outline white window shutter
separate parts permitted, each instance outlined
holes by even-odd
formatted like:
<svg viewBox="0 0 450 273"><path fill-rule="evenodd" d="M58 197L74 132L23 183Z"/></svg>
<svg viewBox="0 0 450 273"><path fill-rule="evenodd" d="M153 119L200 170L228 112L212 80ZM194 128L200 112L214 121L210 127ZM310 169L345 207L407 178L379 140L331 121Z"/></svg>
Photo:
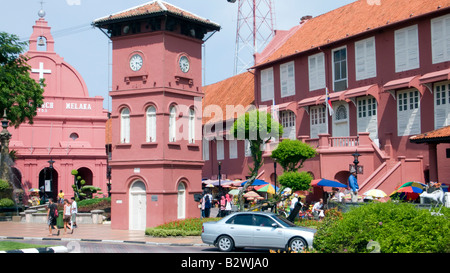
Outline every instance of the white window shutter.
<svg viewBox="0 0 450 273"><path fill-rule="evenodd" d="M217 160L223 160L224 158L224 141L222 140L217 140L216 143L217 156Z"/></svg>
<svg viewBox="0 0 450 273"><path fill-rule="evenodd" d="M208 161L209 159L209 140L208 140L205 138L203 138L202 142L202 146L203 160Z"/></svg>
<svg viewBox="0 0 450 273"><path fill-rule="evenodd" d="M237 139L233 139L235 140L230 140L228 141L229 145L229 155L230 159L234 159L237 158Z"/></svg>
<svg viewBox="0 0 450 273"><path fill-rule="evenodd" d="M267 68L269 69L262 70L261 73L261 101L265 101L272 100L274 95L274 87L273 72L273 68Z"/></svg>

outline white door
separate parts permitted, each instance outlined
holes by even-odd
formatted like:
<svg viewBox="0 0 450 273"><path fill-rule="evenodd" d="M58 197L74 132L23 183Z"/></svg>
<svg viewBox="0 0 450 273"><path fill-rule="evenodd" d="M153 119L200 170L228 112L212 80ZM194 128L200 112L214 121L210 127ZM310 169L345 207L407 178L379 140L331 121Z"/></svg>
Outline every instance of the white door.
<svg viewBox="0 0 450 273"><path fill-rule="evenodd" d="M178 188L178 219L184 219L185 217L185 210L186 204L185 206L186 198L186 191L184 183L179 183Z"/></svg>
<svg viewBox="0 0 450 273"><path fill-rule="evenodd" d="M129 195L130 202L130 206L129 217L130 215L129 224L129 230L145 230L146 226L146 208L147 204L146 199L146 191L145 184L141 181L137 181L133 183L130 189L130 197Z"/></svg>
<svg viewBox="0 0 450 273"><path fill-rule="evenodd" d="M333 111L334 109L333 120L332 128L333 130L333 137L348 137L349 135L349 114L348 103L340 101L338 102L333 103Z"/></svg>

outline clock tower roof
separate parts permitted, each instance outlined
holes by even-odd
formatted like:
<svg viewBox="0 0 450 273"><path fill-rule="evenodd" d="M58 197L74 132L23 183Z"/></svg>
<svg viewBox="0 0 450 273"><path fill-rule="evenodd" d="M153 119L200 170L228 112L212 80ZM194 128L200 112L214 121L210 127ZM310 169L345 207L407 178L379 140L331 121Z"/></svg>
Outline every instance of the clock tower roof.
<svg viewBox="0 0 450 273"><path fill-rule="evenodd" d="M141 5L134 7L94 20L93 25L102 28L112 24L117 23L128 21L135 19L145 19L167 15L171 15L175 17L193 22L198 23L209 29L211 31L216 31L220 30L220 25L216 23L187 11L166 2L157 0L155 1L151 1Z"/></svg>

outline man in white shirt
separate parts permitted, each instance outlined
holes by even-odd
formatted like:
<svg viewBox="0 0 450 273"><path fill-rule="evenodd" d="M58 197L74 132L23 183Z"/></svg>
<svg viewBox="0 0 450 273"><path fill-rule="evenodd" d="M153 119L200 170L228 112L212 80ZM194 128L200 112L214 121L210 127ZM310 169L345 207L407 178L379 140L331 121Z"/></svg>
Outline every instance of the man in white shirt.
<svg viewBox="0 0 450 273"><path fill-rule="evenodd" d="M324 216L323 207L323 200L324 199L320 198L319 202L316 202L313 207L312 211L314 216L316 216L320 218L321 220Z"/></svg>
<svg viewBox="0 0 450 273"><path fill-rule="evenodd" d="M76 227L77 227L76 222L76 216L78 212L77 206L77 202L76 202L74 197L72 197L71 200L72 200L71 207L71 215L72 213L71 220L71 224L72 234L73 232L73 228Z"/></svg>
<svg viewBox="0 0 450 273"><path fill-rule="evenodd" d="M298 201L298 193L297 195L295 192L294 197L291 201L290 208L291 211L294 210L295 206Z"/></svg>

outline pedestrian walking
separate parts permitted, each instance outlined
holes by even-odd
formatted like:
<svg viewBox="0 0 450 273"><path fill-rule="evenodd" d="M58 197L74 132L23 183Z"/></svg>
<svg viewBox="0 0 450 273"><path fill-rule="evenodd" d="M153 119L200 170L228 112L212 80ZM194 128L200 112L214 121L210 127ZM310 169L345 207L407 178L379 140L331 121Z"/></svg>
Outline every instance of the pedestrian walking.
<svg viewBox="0 0 450 273"><path fill-rule="evenodd" d="M77 203L74 197L72 197L71 200L72 200L71 207L71 224L72 234L74 230L77 226L76 221L76 217L78 212Z"/></svg>
<svg viewBox="0 0 450 273"><path fill-rule="evenodd" d="M219 206L220 204L219 209L219 215L217 216L221 217L224 217L225 215L226 201L225 196L222 195L220 201Z"/></svg>
<svg viewBox="0 0 450 273"><path fill-rule="evenodd" d="M64 227L64 234L68 233L67 232L67 227L69 230L73 229L69 226L71 222L71 205L67 199L64 199L64 213L63 217Z"/></svg>
<svg viewBox="0 0 450 273"><path fill-rule="evenodd" d="M205 218L209 218L210 216L211 202L212 198L211 194L208 193L204 195L203 200L204 206L204 210Z"/></svg>
<svg viewBox="0 0 450 273"><path fill-rule="evenodd" d="M60 232L56 225L58 214L57 205L54 203L52 198L49 198L49 202L47 214L49 230L49 236L52 236L52 229L57 229L57 236L59 236L59 232Z"/></svg>
<svg viewBox="0 0 450 273"><path fill-rule="evenodd" d="M232 199L229 194L226 194L225 198L226 200L225 212L225 216L226 216L230 214L231 214L232 206Z"/></svg>
<svg viewBox="0 0 450 273"><path fill-rule="evenodd" d="M350 188L351 192L350 191L351 197L351 201L353 202L357 202L358 198L358 193L359 187L357 182L356 171L357 170L352 170L350 175L348 179L348 184Z"/></svg>

